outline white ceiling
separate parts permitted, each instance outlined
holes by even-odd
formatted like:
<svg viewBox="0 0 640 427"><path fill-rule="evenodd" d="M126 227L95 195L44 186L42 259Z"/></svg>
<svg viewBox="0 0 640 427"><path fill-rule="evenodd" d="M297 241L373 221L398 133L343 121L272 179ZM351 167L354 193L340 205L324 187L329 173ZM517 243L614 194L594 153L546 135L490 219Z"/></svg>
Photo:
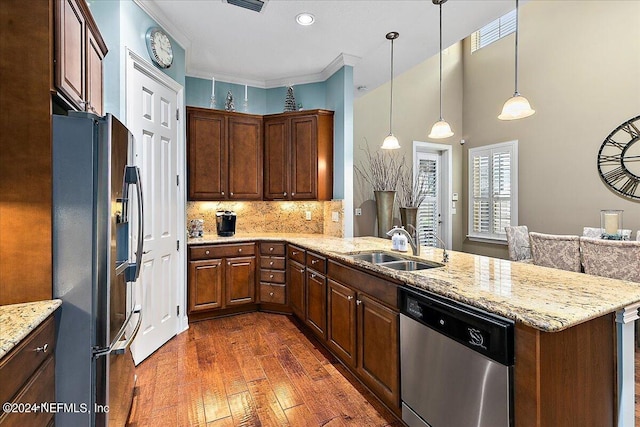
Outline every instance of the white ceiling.
<svg viewBox="0 0 640 427"><path fill-rule="evenodd" d="M396 76L432 56L438 53L438 7L428 0L269 0L261 13L243 9L220 0L134 0L167 30L186 50L186 72L188 76L207 78L265 88L324 81L344 64L354 66L354 90L357 95L364 92L355 89L365 85L370 91L390 79L390 43L384 36L391 31L398 31L400 36L394 43L394 72ZM482 26L513 9L516 2L504 0L450 0L443 5L443 44L445 48L467 36ZM312 26L304 27L297 24L294 17L301 12L309 12L315 15L316 21Z"/></svg>

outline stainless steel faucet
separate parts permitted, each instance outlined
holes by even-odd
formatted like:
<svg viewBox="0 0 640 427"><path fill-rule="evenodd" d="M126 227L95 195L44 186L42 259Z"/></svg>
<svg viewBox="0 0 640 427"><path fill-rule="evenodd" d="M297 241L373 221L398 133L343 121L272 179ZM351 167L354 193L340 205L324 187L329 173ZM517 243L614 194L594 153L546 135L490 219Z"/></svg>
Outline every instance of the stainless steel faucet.
<svg viewBox="0 0 640 427"><path fill-rule="evenodd" d="M415 228L410 224L407 226L412 228L414 232L415 238L406 230L403 228L395 227L387 232L387 236L393 236L393 234L397 232L406 236L409 244L411 246L414 256L420 256L420 245L419 234Z"/></svg>
<svg viewBox="0 0 640 427"><path fill-rule="evenodd" d="M446 246L444 242L434 233L431 233L435 239L441 243L443 251L443 258L442 262L446 264L449 260L449 255L446 250Z"/></svg>

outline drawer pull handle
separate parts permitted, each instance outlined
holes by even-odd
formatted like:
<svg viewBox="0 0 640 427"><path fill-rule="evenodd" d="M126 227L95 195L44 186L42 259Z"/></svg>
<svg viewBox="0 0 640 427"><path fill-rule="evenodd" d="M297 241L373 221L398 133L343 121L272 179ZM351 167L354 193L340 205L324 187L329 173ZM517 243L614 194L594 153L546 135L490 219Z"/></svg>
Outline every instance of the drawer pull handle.
<svg viewBox="0 0 640 427"><path fill-rule="evenodd" d="M347 300L351 301L352 300L355 298L352 296L347 296Z"/></svg>
<svg viewBox="0 0 640 427"><path fill-rule="evenodd" d="M359 305L363 302L360 300L356 300L356 304Z"/></svg>
<svg viewBox="0 0 640 427"><path fill-rule="evenodd" d="M48 350L48 345L46 342L43 346L35 348L34 350L35 352L39 352L46 353Z"/></svg>
<svg viewBox="0 0 640 427"><path fill-rule="evenodd" d="M210 253L209 249L208 251L207 249L205 252L206 255L209 255Z"/></svg>
<svg viewBox="0 0 640 427"><path fill-rule="evenodd" d="M273 294L275 293L271 292L270 291L269 296L273 297L275 295Z"/></svg>

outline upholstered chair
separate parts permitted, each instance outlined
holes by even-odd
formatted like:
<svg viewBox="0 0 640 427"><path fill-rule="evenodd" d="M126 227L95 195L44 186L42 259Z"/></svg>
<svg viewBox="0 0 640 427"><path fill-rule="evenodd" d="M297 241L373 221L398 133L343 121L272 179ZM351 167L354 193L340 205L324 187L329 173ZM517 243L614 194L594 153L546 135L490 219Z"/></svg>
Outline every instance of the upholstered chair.
<svg viewBox="0 0 640 427"><path fill-rule="evenodd" d="M533 263L536 265L577 272L581 272L580 247L580 237L576 235L556 235L530 232L529 234Z"/></svg>
<svg viewBox="0 0 640 427"><path fill-rule="evenodd" d="M506 234L507 238L509 258L512 261L531 263L532 259L529 240L529 234L527 226L522 225L520 226L509 226L505 227Z"/></svg>
<svg viewBox="0 0 640 427"><path fill-rule="evenodd" d="M582 237L580 240L580 245L582 252L582 258L585 273L599 276L632 281L640 283L640 241L624 241L606 240Z"/></svg>

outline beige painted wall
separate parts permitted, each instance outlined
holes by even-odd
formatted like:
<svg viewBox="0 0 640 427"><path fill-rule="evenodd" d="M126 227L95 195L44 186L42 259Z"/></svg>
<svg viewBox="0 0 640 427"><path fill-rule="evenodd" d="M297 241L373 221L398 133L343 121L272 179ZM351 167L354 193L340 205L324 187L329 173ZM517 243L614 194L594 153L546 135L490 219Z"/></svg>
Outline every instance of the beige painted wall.
<svg viewBox="0 0 640 427"><path fill-rule="evenodd" d="M396 155L400 156L405 155L407 160L411 165L413 141L435 142L453 146L453 192L462 193L462 148L459 143L462 127L462 44L458 43L448 48L443 56L443 115L453 128L455 135L444 140L430 140L426 137L432 126L439 118L439 90L438 55L395 77L394 82L393 130L402 147ZM362 150L367 140L372 151L377 150L389 131L389 102L390 88L388 83L356 99L354 103L354 165L361 165L366 156ZM372 188L354 175L354 208L362 208L362 215L354 218L354 236L376 235L376 225L375 204ZM458 207L458 214L453 216L453 248L460 250L464 236L462 230L463 214ZM395 46L397 52L401 49L402 37ZM396 206L396 223L400 224L398 210Z"/></svg>
<svg viewBox="0 0 640 427"><path fill-rule="evenodd" d="M469 53L469 38L464 42L464 115L465 159L469 148L515 139L519 139L519 223L526 225L533 231L561 234L581 234L583 226L600 226L600 209L624 209L624 228L640 229L640 204L618 196L608 189L599 178L596 161L599 147L607 135L622 122L640 114L640 1L530 1L520 8L519 91L529 99L537 113L529 118L512 122L500 122L497 117L503 103L514 91L514 35L509 36L473 54ZM476 244L467 240L463 246L464 251L502 257L507 257L505 246ZM465 213L467 197L467 169L465 165L464 177Z"/></svg>

